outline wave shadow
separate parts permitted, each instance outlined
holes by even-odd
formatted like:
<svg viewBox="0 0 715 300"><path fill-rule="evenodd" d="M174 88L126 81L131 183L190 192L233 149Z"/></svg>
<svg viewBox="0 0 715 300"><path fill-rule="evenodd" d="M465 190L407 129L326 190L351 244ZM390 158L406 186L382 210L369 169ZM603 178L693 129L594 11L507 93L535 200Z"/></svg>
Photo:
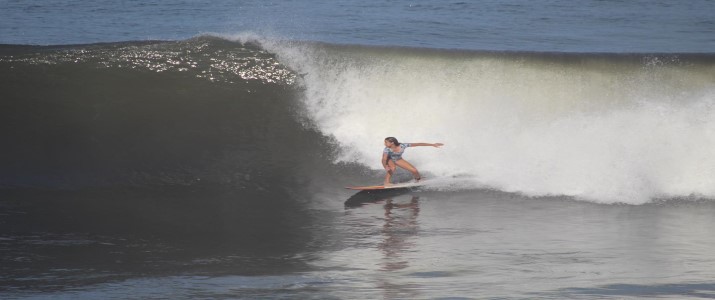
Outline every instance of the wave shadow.
<svg viewBox="0 0 715 300"><path fill-rule="evenodd" d="M361 191L355 194L347 199L344 204L346 209L356 208L361 207L367 204L379 203L380 202L409 193L412 189L406 188L402 189L392 189L388 190L368 191Z"/></svg>

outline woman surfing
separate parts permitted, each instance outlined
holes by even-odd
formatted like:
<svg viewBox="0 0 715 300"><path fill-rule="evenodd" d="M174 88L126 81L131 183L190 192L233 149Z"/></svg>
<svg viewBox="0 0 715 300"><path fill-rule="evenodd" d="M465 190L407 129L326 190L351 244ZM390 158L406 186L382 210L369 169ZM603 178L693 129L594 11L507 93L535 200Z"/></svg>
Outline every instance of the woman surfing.
<svg viewBox="0 0 715 300"><path fill-rule="evenodd" d="M382 158L382 164L387 172L384 182L384 186L388 186L391 185L391 179L392 175L395 171L397 166L407 170L413 174L416 183L420 181L421 177L417 169L411 164L402 158L402 156L406 148L410 147L425 146L430 146L438 148L444 145L441 143L401 143L394 137L387 137L384 141L385 149L384 147Z"/></svg>

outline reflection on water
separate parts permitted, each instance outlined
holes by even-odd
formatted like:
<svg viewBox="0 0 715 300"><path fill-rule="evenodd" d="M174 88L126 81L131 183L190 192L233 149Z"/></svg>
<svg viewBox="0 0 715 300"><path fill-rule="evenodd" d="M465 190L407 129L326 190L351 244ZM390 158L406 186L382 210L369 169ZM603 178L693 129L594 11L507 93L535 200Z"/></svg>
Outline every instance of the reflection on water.
<svg viewBox="0 0 715 300"><path fill-rule="evenodd" d="M560 298L614 296L637 297L641 295L688 295L693 292L681 286L712 286L715 242L707 228L713 228L715 205L711 203L674 203L637 206L607 205L579 202L558 197L537 199L487 191L464 193L450 193L406 190L381 193L359 193L351 196L345 203L345 213L334 230L345 237L341 249L326 254L324 263L332 272L331 277L360 282L351 286L376 298L392 298L489 297L517 298L544 297Z"/></svg>
<svg viewBox="0 0 715 300"><path fill-rule="evenodd" d="M363 209L372 212L371 208L382 204L382 212L381 224L375 223L370 225L380 229L379 234L381 239L377 244L376 248L382 255L379 261L379 266L376 270L375 288L381 292L384 299L405 298L413 299L419 297L419 288L412 284L406 283L395 283L391 274L408 268L411 260L405 254L414 250L419 231L418 217L420 212L419 197L414 195L407 195L410 190L396 190L394 191L366 192L359 192L348 199L345 203L346 209Z"/></svg>
<svg viewBox="0 0 715 300"><path fill-rule="evenodd" d="M379 249L384 253L382 270L387 271L401 270L405 268L409 265L408 261L402 257L402 254L414 245L413 239L417 237L418 227L417 218L419 214L419 206L418 197L413 195L409 203L397 203L391 198L386 198L384 208L385 223L382 228L383 242L379 244Z"/></svg>
<svg viewBox="0 0 715 300"><path fill-rule="evenodd" d="M383 240L378 247L383 254L382 261L381 271L397 271L409 267L409 259L403 256L404 253L411 250L415 245L415 241L418 237L419 228L417 218L420 210L418 199L420 198L413 195L408 203L400 203L395 201L391 198L386 198L384 206L384 217L385 221L382 227L382 234ZM415 299L418 296L417 289L410 285L392 283L388 280L384 280L379 282L377 287L383 291L384 299L405 298Z"/></svg>
<svg viewBox="0 0 715 300"><path fill-rule="evenodd" d="M0 298L126 299L166 298L179 299L209 298L214 299L421 299L450 298L529 299L533 298L572 299L714 298L715 242L711 231L715 226L715 202L675 202L639 206L594 204L556 198L534 199L487 191L455 193L406 190L345 195L317 215L306 214L285 203L278 211L271 205L234 204L229 196L184 193L170 198L164 193L97 203L62 198L68 216L48 218L57 207L51 200L33 203L0 201L0 214L10 227L0 226L7 234L0 235ZM137 206L145 213L132 218L144 231L123 231L137 234L134 240L113 232L113 224L137 211L126 208ZM89 236L70 230L90 222L80 208L104 217L94 223ZM152 235L180 230L183 234L175 238L151 239ZM37 235L36 226L63 225L54 231ZM156 216L159 209L172 218L142 220L141 215ZM218 217L225 217L222 228L211 222ZM192 206L194 196L201 196L202 206ZM192 232L179 226L188 219L191 223ZM275 254L264 251L266 244L279 253ZM288 217L294 222L276 223ZM52 289L37 289L39 283Z"/></svg>

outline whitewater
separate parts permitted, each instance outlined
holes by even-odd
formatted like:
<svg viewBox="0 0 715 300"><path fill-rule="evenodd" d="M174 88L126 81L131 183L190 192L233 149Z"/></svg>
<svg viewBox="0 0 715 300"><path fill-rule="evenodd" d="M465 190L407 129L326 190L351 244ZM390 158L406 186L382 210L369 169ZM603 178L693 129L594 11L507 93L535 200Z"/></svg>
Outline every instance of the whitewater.
<svg viewBox="0 0 715 300"><path fill-rule="evenodd" d="M322 133L334 140L341 153L335 162L355 162L376 170L381 168L377 146L384 137L393 136L406 141L442 141L448 145L438 152L410 151L409 159L438 178L460 177L460 188L490 188L532 196L562 195L595 202L640 204L659 199L684 198L711 198L715 196L715 160L711 154L714 145L715 65L711 55L673 54L594 54L466 51L405 48L347 46L267 41L239 35L229 39L257 42L278 55L280 61L301 74L306 112Z"/></svg>

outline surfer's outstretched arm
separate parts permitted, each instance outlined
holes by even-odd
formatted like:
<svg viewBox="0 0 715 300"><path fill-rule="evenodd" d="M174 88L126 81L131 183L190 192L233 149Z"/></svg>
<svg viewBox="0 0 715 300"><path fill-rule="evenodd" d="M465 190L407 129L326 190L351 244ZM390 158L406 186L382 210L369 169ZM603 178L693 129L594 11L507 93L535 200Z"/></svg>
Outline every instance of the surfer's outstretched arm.
<svg viewBox="0 0 715 300"><path fill-rule="evenodd" d="M444 145L443 143L409 143L411 147L420 146L430 146L438 148Z"/></svg>

